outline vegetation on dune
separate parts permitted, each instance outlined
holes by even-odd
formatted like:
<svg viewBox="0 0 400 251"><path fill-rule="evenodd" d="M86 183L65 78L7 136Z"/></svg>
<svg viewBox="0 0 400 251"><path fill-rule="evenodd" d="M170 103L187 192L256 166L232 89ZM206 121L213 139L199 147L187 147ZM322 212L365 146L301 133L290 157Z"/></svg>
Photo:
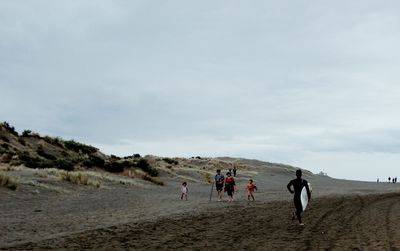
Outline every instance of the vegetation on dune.
<svg viewBox="0 0 400 251"><path fill-rule="evenodd" d="M83 165L90 168L95 167L104 168L105 164L105 160L95 155L89 155L89 157L82 162Z"/></svg>
<svg viewBox="0 0 400 251"><path fill-rule="evenodd" d="M111 161L106 163L105 162L104 169L107 171L113 173L120 173L124 171L124 169L125 165L123 163L116 161Z"/></svg>
<svg viewBox="0 0 400 251"><path fill-rule="evenodd" d="M40 169L49 168L55 168L67 171L72 171L78 168L98 168L113 173L121 173L126 169L140 169L147 173L150 178L158 175L157 169L151 166L148 161L139 154L133 154L132 156L121 158L114 155L107 156L103 154L95 147L80 143L74 140L64 140L58 137L42 136L30 130L25 130L19 136L14 127L10 126L6 121L0 124L0 162L6 160L12 165L16 166L21 164L27 167ZM177 164L177 161L171 159L172 163Z"/></svg>
<svg viewBox="0 0 400 251"><path fill-rule="evenodd" d="M16 190L17 188L17 183L13 178L1 173L0 174L0 187L4 187L8 188L12 190Z"/></svg>
<svg viewBox="0 0 400 251"><path fill-rule="evenodd" d="M91 179L90 179L89 175L85 174L86 173L78 172L64 171L62 172L61 173L61 179L74 184L83 185L88 185L96 187L100 187L100 183Z"/></svg>
<svg viewBox="0 0 400 251"><path fill-rule="evenodd" d="M151 166L150 165L146 159L141 158L136 162L134 166L138 168L139 168L145 172L146 172L151 176L158 176L158 170Z"/></svg>
<svg viewBox="0 0 400 251"><path fill-rule="evenodd" d="M66 148L75 152L80 153L86 154L90 154L94 153L98 151L98 149L92 146L83 144L75 141L73 140L67 140L69 141L64 141L64 144Z"/></svg>
<svg viewBox="0 0 400 251"><path fill-rule="evenodd" d="M179 163L177 160L169 158L163 158L162 160L169 164L171 164L178 165Z"/></svg>
<svg viewBox="0 0 400 251"><path fill-rule="evenodd" d="M1 123L0 122L0 126L4 128L4 129L10 133L15 136L18 136L18 132L16 132L14 127L10 126L9 123L5 122Z"/></svg>

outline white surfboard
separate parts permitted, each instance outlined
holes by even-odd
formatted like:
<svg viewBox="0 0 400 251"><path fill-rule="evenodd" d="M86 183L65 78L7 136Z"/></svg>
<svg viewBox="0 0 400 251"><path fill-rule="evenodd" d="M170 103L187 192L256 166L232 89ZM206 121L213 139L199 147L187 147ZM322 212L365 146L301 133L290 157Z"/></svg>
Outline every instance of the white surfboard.
<svg viewBox="0 0 400 251"><path fill-rule="evenodd" d="M303 211L306 209L308 202L308 196L306 187L304 186L301 193L300 197Z"/></svg>

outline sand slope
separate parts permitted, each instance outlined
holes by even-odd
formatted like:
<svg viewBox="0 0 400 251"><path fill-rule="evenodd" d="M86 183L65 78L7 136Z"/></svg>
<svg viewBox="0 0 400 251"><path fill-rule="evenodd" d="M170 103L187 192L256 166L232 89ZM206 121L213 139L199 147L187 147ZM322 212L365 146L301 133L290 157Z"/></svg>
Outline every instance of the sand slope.
<svg viewBox="0 0 400 251"><path fill-rule="evenodd" d="M313 198L304 216L305 228L291 222L292 196L286 189L287 182L294 177L295 168L254 161L242 162L238 163L239 171L236 179L239 190L233 203L217 202L215 191L211 203L209 199L211 185L205 181L213 174L215 166L230 165L220 160L189 160L185 162L180 159L181 166L169 168L159 167L161 171L161 178L166 185L161 186L134 180L131 185L105 181L99 188L75 185L37 175L31 175L29 170L7 171L8 175L19 175L20 183L16 192L0 187L0 250L35 250L54 249L79 250L83 249L102 250L126 249L131 250L204 250L209 247L215 250L243 249L270 250L322 250L326 249L349 250L399 250L400 231L396 224L400 221L400 184L395 184L338 180L305 172L305 178L313 184ZM246 202L245 186L249 178L253 178L259 189L256 194L256 202ZM189 201L179 200L180 183L186 180L189 184ZM52 185L62 189L58 192L36 184ZM29 178L35 183L22 182Z"/></svg>
<svg viewBox="0 0 400 251"><path fill-rule="evenodd" d="M166 217L153 222L131 223L106 228L87 231L78 234L45 240L35 243L27 243L13 248L18 250L69 249L85 249L108 250L122 249L145 250L205 250L209 248L215 250L275 250L279 249L290 250L400 250L400 231L398 225L400 218L400 194L394 193L388 194L355 196L325 197L314 200L309 210L305 212L305 227L300 226L290 220L290 202L256 203L240 203L227 205L223 208L206 210L200 214L176 216L172 218Z"/></svg>

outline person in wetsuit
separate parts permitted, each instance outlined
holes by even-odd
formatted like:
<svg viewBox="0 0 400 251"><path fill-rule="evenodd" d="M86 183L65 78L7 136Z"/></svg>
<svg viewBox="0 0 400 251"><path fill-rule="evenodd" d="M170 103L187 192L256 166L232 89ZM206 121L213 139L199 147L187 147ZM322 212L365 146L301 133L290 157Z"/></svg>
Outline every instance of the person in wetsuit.
<svg viewBox="0 0 400 251"><path fill-rule="evenodd" d="M295 193L294 194L294 203L296 210L296 211L293 215L292 220L294 220L296 215L300 225L304 225L302 222L301 218L301 214L303 210L301 200L301 192L304 186L306 188L308 196L308 201L310 201L311 195L310 189L309 188L308 183L306 180L302 179L302 172L300 169L296 171L296 176L297 178L292 180L288 183L287 188L291 194ZM292 186L293 188L295 190L292 190Z"/></svg>

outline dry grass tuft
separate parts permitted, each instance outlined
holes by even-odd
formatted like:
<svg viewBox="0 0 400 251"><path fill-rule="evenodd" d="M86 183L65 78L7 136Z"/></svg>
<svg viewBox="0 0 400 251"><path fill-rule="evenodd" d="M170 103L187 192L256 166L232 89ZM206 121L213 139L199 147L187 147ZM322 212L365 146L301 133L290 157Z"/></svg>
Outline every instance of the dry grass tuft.
<svg viewBox="0 0 400 251"><path fill-rule="evenodd" d="M165 183L157 178L151 176L147 174L146 173L143 177L142 175L142 179L148 181L149 181L157 185L161 186L165 185L163 184Z"/></svg>
<svg viewBox="0 0 400 251"><path fill-rule="evenodd" d="M214 181L213 180L210 173L206 173L205 178L206 182L210 184Z"/></svg>
<svg viewBox="0 0 400 251"><path fill-rule="evenodd" d="M6 175L0 173L0 187L4 187L8 188L12 190L16 190L17 188L17 182L13 178Z"/></svg>
<svg viewBox="0 0 400 251"><path fill-rule="evenodd" d="M86 174L81 172L67 171L61 171L60 174L61 179L69 182L75 184L82 185L86 185L93 186L98 188L100 187L100 183L99 182L92 179L90 179L89 175Z"/></svg>
<svg viewBox="0 0 400 251"><path fill-rule="evenodd" d="M125 170L123 173L124 176L131 178L140 178L146 181L149 181L157 185L163 186L164 184L165 186L164 182L163 182L157 178L150 175L143 171L139 170Z"/></svg>

